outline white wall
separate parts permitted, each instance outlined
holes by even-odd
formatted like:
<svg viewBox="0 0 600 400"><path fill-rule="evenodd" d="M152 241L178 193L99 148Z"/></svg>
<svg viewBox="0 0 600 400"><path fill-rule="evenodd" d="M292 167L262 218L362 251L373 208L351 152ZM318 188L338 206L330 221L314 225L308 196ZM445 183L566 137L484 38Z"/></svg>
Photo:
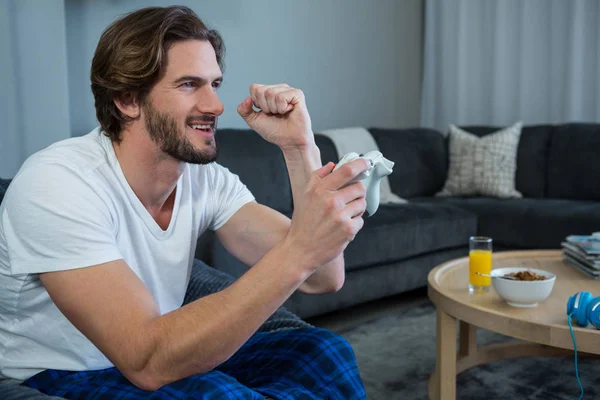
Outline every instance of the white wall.
<svg viewBox="0 0 600 400"><path fill-rule="evenodd" d="M0 104L2 112L17 116L0 130L0 176L12 176L22 161L33 151L61 138L85 134L97 125L89 81L89 68L97 42L104 28L121 14L144 6L178 4L188 5L211 27L219 30L224 38L227 51L225 81L219 93L226 110L220 120L220 127L246 127L235 110L253 82L270 83L284 82L300 88L305 92L314 130L352 126L405 127L419 125L422 48L422 0L215 0L211 1L73 0L0 0L0 52L11 55L8 59L0 58L0 84L3 88ZM12 56L14 46L18 55Z"/></svg>
<svg viewBox="0 0 600 400"><path fill-rule="evenodd" d="M0 0L0 71L0 122L0 177L10 177L14 175L26 157L56 141L70 137L69 109L65 31L64 0Z"/></svg>
<svg viewBox="0 0 600 400"><path fill-rule="evenodd" d="M419 124L422 11L421 0L379 0L375 2L363 0L255 0L179 1L190 7L210 26L221 32L227 49L225 79L220 95L225 105L225 112L220 121L220 127L245 127L235 110L253 82L274 83L285 82L302 89L306 95L315 130L353 125L372 126L407 126ZM94 126L93 100L89 88L89 67L97 41L103 29L120 14L147 5L167 5L173 2L136 0L101 2L90 0L67 0L71 110L71 127L74 135L86 132Z"/></svg>

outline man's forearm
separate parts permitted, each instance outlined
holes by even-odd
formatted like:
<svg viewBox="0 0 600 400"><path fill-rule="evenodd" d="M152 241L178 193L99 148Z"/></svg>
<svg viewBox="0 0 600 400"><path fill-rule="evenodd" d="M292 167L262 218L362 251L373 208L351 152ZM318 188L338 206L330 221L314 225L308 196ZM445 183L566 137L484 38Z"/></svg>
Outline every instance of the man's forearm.
<svg viewBox="0 0 600 400"><path fill-rule="evenodd" d="M283 153L290 178L294 207L300 206L307 184L310 179L312 172L322 167L320 151L314 142L302 148L282 149Z"/></svg>
<svg viewBox="0 0 600 400"><path fill-rule="evenodd" d="M282 149L288 170L291 185L294 207L299 207L303 198L303 194L306 188L312 172L322 167L322 163L319 149L314 142L304 147L300 148ZM315 273L311 275L301 287L301 291L308 293L321 293L339 290L343 284L345 275L343 253L342 253L333 260L317 269Z"/></svg>
<svg viewBox="0 0 600 400"><path fill-rule="evenodd" d="M278 245L251 269L233 284L222 291L195 301L179 309L155 319L146 326L145 335L152 335L154 347L143 369L132 374L137 385L149 390L154 390L164 385L188 376L208 371L230 358L266 320L302 283L310 273L310 268L285 268L292 263L296 265L306 263L306 259L301 255L294 255L293 251Z"/></svg>

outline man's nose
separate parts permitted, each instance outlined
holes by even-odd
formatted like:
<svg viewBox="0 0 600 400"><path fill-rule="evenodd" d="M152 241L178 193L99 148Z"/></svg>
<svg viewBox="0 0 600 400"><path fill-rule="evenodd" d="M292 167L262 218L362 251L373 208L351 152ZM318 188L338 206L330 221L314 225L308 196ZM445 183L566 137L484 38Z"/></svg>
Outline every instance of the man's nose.
<svg viewBox="0 0 600 400"><path fill-rule="evenodd" d="M211 87L205 87L199 91L199 94L197 102L197 108L201 113L206 114L211 114L216 116L220 116L224 111L224 107L217 94L215 90Z"/></svg>

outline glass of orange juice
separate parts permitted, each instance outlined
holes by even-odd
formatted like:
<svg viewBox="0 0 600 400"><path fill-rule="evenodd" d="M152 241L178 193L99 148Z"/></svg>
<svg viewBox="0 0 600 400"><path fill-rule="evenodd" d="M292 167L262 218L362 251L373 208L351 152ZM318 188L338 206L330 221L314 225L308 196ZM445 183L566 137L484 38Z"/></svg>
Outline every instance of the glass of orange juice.
<svg viewBox="0 0 600 400"><path fill-rule="evenodd" d="M482 293L488 292L491 284L491 278L488 276L482 276L477 274L480 273L490 275L492 268L492 237L474 236L469 238L469 292Z"/></svg>

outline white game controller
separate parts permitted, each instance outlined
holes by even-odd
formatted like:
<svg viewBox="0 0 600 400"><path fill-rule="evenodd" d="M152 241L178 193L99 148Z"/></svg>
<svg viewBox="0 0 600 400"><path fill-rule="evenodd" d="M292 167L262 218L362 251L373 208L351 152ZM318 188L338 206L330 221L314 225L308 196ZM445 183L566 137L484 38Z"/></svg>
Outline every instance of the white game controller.
<svg viewBox="0 0 600 400"><path fill-rule="evenodd" d="M354 178L348 184L359 181L362 182L366 189L366 199L367 205L366 210L371 217L377 211L380 200L380 182L383 177L393 173L394 162L387 159L378 151L370 151L363 155L352 152L343 156L337 164L334 171L344 164L359 158L363 158L370 161L371 167Z"/></svg>

